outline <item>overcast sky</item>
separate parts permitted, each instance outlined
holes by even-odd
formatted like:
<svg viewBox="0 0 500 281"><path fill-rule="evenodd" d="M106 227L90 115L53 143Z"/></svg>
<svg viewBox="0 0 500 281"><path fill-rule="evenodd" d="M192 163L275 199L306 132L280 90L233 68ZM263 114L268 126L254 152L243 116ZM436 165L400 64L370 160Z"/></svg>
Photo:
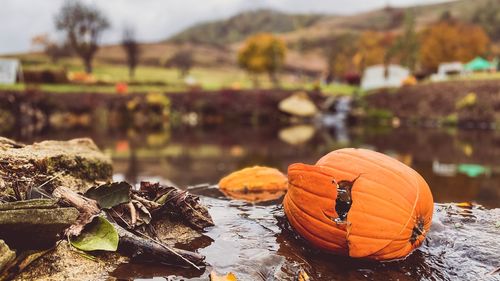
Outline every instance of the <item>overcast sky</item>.
<svg viewBox="0 0 500 281"><path fill-rule="evenodd" d="M104 35L102 41L106 43L119 42L124 25L131 25L135 27L138 38L142 41L156 41L164 39L198 22L229 17L241 11L260 8L271 8L287 12L304 13L314 12L318 13L351 14L382 7L388 4L395 6L404 6L440 2L440 0L99 0L83 0L83 2L94 4L100 8L111 21L112 26ZM0 54L23 52L31 50L30 41L34 35L45 33L54 34L54 17L65 0L0 0Z"/></svg>

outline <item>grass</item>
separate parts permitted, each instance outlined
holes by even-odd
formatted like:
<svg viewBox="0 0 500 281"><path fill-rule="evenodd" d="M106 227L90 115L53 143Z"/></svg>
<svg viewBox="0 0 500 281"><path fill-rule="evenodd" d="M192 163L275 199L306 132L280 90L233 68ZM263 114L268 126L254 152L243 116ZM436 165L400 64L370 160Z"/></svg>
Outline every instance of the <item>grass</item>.
<svg viewBox="0 0 500 281"><path fill-rule="evenodd" d="M57 93L87 93L92 92L115 93L114 84L118 82L133 82L129 77L128 68L123 65L115 65L96 62L93 68L93 74L96 80L105 83L95 84L79 84L75 83L61 84L48 84L26 85L22 84L6 85L0 85L0 90L24 91L28 88ZM135 70L134 84L128 86L130 92L146 93L151 92L171 92L184 91L189 88L185 82L185 78L181 77L176 69L153 66L140 66ZM196 67L191 70L189 76L193 78L197 85L205 90L217 90L225 88L242 89L253 89L252 78L243 70L230 67L210 68ZM34 57L22 66L25 70L64 69L70 72L83 72L84 69L79 60L74 58L61 60L56 66L42 57ZM299 79L289 74L280 74L281 88L292 90L313 90L316 83L306 78ZM342 84L332 84L321 88L323 92L330 95L352 95L358 88ZM271 89L273 85L267 75L258 75L260 87L264 89Z"/></svg>

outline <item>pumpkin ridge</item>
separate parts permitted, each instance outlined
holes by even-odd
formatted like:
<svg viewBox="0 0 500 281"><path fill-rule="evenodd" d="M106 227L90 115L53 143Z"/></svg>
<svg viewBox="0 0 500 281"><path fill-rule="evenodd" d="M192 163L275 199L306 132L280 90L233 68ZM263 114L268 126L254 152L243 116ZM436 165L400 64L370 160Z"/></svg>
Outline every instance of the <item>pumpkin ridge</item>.
<svg viewBox="0 0 500 281"><path fill-rule="evenodd" d="M413 218L415 213L416 213L416 208L419 198L420 193L420 189L418 188L417 188L415 201L412 208L412 211L406 222L399 232L398 235L401 235L408 226ZM368 255L369 256L373 255L382 251L390 245L395 240L391 240L393 241L390 241L378 250ZM348 240L349 242L349 238L348 236ZM398 249L399 251L402 249ZM377 239L374 237L373 237L373 238ZM367 214L366 212L365 215Z"/></svg>
<svg viewBox="0 0 500 281"><path fill-rule="evenodd" d="M387 203L385 199L383 198L378 197L373 194L369 193L363 193L364 196L367 196L379 201ZM411 213L410 213L401 206L397 204L396 205L393 201L389 201L391 202L391 206L395 206L404 213L407 213L411 215ZM386 187L386 186L377 182L372 181L368 179L368 181L370 181L378 185ZM409 205L412 203L407 200L405 201L408 201ZM399 195L401 194L397 193L395 193ZM404 199L404 196L400 196L403 197ZM354 198L354 193L353 196Z"/></svg>
<svg viewBox="0 0 500 281"><path fill-rule="evenodd" d="M306 232L311 236L315 237L315 239L321 240L321 241L329 244L333 244L341 248L343 245L338 244L329 240L327 240L312 233L301 223L293 216L290 216L293 221L302 228L303 231ZM304 211L291 199L290 199L286 201L289 202L291 202L292 205L299 210ZM304 212L308 217L312 217L314 220L319 221L323 223L325 223L315 218L309 214ZM347 245L347 239L345 242L346 242ZM339 231L341 231L340 228Z"/></svg>
<svg viewBox="0 0 500 281"><path fill-rule="evenodd" d="M410 185L415 186L415 183L411 184L413 183L410 182L402 175L392 170L388 167L381 165L379 162L373 161L367 158L360 157L359 155L355 154L345 153L345 152L341 150L340 150L335 151L339 154L347 155L349 156L368 163L373 165L373 164L378 166L401 179L405 182ZM400 164L404 164L388 156L386 157L388 158L398 162ZM371 154L374 151L370 151ZM418 182L417 185L418 187Z"/></svg>
<svg viewBox="0 0 500 281"><path fill-rule="evenodd" d="M355 175L356 174L349 171L340 169L336 167L331 167L322 165L309 165L311 166L313 166L318 168L320 169L312 170L308 170L308 172L312 172L320 174L330 178L334 178L336 181L335 177L330 174L324 172L323 169L329 169L334 171L338 171L343 173ZM302 172L302 170L298 168L292 168L289 168L289 172L292 171ZM302 164L305 165L306 165L310 166L307 164Z"/></svg>
<svg viewBox="0 0 500 281"><path fill-rule="evenodd" d="M364 177L363 179L366 181L368 181L373 184L375 184L379 187L376 188L382 189L382 188L391 192L398 195L398 197L402 198L404 201L408 203L408 205L413 205L414 202L411 201L400 193L395 191L386 185L380 182L370 178ZM402 206L397 205L400 207Z"/></svg>
<svg viewBox="0 0 500 281"><path fill-rule="evenodd" d="M381 252L387 248L385 247L374 253L369 256L389 256L397 252L401 251L401 249L399 248L394 249L393 251L382 253ZM414 245L409 244L412 249L407 255L401 258L402 259L406 258L408 256L417 248L412 246ZM405 241L403 240L396 240L399 241Z"/></svg>
<svg viewBox="0 0 500 281"><path fill-rule="evenodd" d="M295 199L290 198L289 200L293 203L296 208L300 210L307 215L317 221L330 227L337 227L336 223L330 220L332 224L329 224L315 217L306 211L297 204L294 200Z"/></svg>
<svg viewBox="0 0 500 281"><path fill-rule="evenodd" d="M338 171L342 173L349 174L356 176L356 173L354 173L350 171L341 169L337 167L332 167L324 165L318 165L316 164L312 165L300 163L301 165L305 165L313 167L314 167L318 168L313 170L314 169L308 170L308 171L317 173L325 176L331 178L336 178L330 174L329 174L322 170L324 169L335 171ZM292 171L302 172L303 171L299 168L292 167L295 165L293 163L289 169L288 168L289 174L291 170ZM348 180L346 181L350 181L352 180Z"/></svg>
<svg viewBox="0 0 500 281"><path fill-rule="evenodd" d="M384 221L393 223L398 225L402 225L400 223L394 220L392 220L387 218L383 218L373 214L366 212L365 211L364 215L370 216ZM359 236L365 237L367 236L360 235L356 235ZM399 235L399 234L400 233L396 234Z"/></svg>
<svg viewBox="0 0 500 281"><path fill-rule="evenodd" d="M416 206L418 202L420 190L417 187L417 192L415 201L412 207L412 211L407 220L400 230L397 235L401 235L408 226L414 215L416 211ZM384 250L386 248L395 240L389 240L387 243L378 249L371 253L366 256L370 256L374 254ZM350 230L348 238L347 239L350 245L351 241L349 238L351 235L360 237L364 237L366 238L367 237L362 235L352 234ZM383 239L376 237L371 237L369 238L380 240L387 240L389 239ZM364 215L370 214L367 212L363 212ZM350 247L349 248L349 254L350 252Z"/></svg>
<svg viewBox="0 0 500 281"><path fill-rule="evenodd" d="M307 193L315 196L316 197L323 198L323 196L313 192L307 189L303 188L298 185L292 183L288 183L291 185L295 188L297 188ZM335 199L332 200L335 201Z"/></svg>

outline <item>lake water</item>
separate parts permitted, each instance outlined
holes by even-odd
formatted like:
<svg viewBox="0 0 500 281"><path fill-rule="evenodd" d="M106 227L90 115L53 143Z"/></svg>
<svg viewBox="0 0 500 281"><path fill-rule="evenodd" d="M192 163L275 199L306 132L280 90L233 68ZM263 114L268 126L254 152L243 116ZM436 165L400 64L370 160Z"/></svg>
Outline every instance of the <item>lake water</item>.
<svg viewBox="0 0 500 281"><path fill-rule="evenodd" d="M442 260L447 250L437 251L427 245L403 261L387 263L375 263L331 256L316 251L295 236L288 226L278 199L263 203L255 204L227 198L213 186L224 175L247 166L264 165L275 167L285 172L289 164L296 162L313 163L327 152L344 147L360 147L373 149L396 158L417 170L430 184L436 203L473 202L489 208L500 208L500 132L410 128L372 128L354 127L343 130L315 128L309 125L298 125L284 128L207 128L185 127L150 133L134 131L118 132L102 134L92 131L71 131L55 134L48 132L39 136L19 138L28 141L47 139L64 139L87 136L92 137L101 149L113 156L115 179L137 183L143 180L170 182L182 188L188 188L192 193L199 194L208 206L216 224L206 232L202 239L180 247L195 249L206 256L209 266L206 270L198 271L167 266L128 264L117 269L112 275L124 279L191 280L208 280L207 274L212 269L222 272L234 271L241 280L294 280L298 270L303 269L315 280L460 280L467 275L467 280L498 280L496 276L484 277L483 273L492 269L479 267L481 274L478 278L460 271L468 266L478 268L476 264L459 263L449 264ZM471 252L463 252L461 256L468 256ZM436 236L441 240L449 238Z"/></svg>

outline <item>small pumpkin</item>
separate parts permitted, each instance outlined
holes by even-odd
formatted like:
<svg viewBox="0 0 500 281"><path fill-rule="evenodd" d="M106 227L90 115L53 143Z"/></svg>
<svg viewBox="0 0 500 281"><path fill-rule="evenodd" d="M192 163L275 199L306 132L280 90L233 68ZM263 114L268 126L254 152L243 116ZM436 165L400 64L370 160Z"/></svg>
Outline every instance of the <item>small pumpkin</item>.
<svg viewBox="0 0 500 281"><path fill-rule="evenodd" d="M425 180L414 170L395 159L380 153L364 149L347 148L334 151L324 156L314 166L298 163L290 165L288 169L289 188L283 202L286 215L293 228L303 237L319 248L341 255L378 260L388 260L404 258L421 245L431 226L433 210L433 200L431 192Z"/></svg>
<svg viewBox="0 0 500 281"><path fill-rule="evenodd" d="M285 190L271 191L257 191L253 192L243 191L230 191L221 189L221 192L227 197L254 203L273 201L271 200L277 200L281 198L285 195L286 191Z"/></svg>
<svg viewBox="0 0 500 281"><path fill-rule="evenodd" d="M221 179L218 184L220 189L226 196L252 202L259 202L277 199L283 196L288 186L288 180L286 176L278 170L274 168L259 166L254 166L234 172Z"/></svg>

